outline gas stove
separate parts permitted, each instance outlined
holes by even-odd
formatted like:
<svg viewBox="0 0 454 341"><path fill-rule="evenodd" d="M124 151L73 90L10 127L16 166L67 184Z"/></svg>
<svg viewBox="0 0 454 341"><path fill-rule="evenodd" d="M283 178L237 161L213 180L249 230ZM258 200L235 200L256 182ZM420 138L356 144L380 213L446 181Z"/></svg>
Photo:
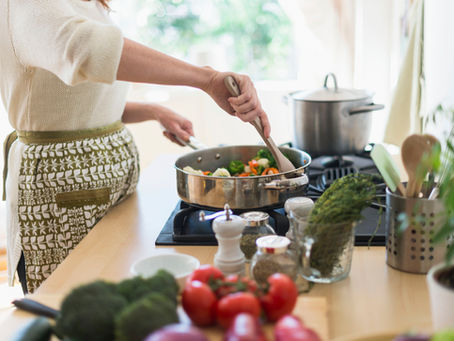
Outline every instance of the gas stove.
<svg viewBox="0 0 454 341"><path fill-rule="evenodd" d="M200 221L199 218L201 209L190 205L180 200L169 217L156 241L156 245L218 245L211 226L212 221ZM353 173L379 174L367 150L360 154L340 156L323 156L313 159L308 169L309 184L306 195L315 201L337 178ZM385 234L384 219L380 219L380 211L375 207L371 206L362 211L363 219L356 227L355 246L385 246ZM279 235L285 235L289 227L289 222L284 210L283 207L263 210L270 215L270 224ZM386 185L381 182L377 183L378 197L384 197ZM246 211L233 209L233 213L238 215ZM203 210L207 216L215 211Z"/></svg>

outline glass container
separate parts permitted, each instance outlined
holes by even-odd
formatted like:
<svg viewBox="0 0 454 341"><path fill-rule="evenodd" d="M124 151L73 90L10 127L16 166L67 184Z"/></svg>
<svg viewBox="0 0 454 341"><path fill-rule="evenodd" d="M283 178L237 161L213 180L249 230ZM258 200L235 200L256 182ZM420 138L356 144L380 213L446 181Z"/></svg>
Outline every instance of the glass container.
<svg viewBox="0 0 454 341"><path fill-rule="evenodd" d="M319 283L332 283L343 279L348 276L350 271L354 244L356 222L350 222L326 224L317 224L309 223L307 216L300 216L297 211L290 211L289 215L293 233L294 235L293 240L296 245L296 249L300 273L306 280Z"/></svg>
<svg viewBox="0 0 454 341"><path fill-rule="evenodd" d="M269 223L269 216L267 213L258 211L252 211L241 214L240 217L246 221L246 225L243 232L240 242L240 248L244 254L247 262L249 262L257 250L256 241L258 238L269 235L274 235L276 234L274 230Z"/></svg>
<svg viewBox="0 0 454 341"><path fill-rule="evenodd" d="M294 281L296 280L298 273L298 264L294 253L287 249L291 241L288 238L280 236L265 236L257 239L257 251L254 255L251 262L251 268L250 272L255 281L259 284L266 284L268 277L275 273L282 273L287 275Z"/></svg>

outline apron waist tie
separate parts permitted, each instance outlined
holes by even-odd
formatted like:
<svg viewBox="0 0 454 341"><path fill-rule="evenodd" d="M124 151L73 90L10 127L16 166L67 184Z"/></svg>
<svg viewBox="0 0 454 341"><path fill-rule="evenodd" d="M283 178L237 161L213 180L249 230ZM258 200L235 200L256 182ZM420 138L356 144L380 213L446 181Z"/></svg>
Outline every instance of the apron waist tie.
<svg viewBox="0 0 454 341"><path fill-rule="evenodd" d="M19 141L25 144L38 144L61 143L84 139L90 138L94 138L113 133L122 129L124 126L120 120L111 124L102 127L78 130L66 131L13 131L5 139L3 147L4 157L3 182L3 190L2 201L6 200L6 182L8 170L8 157L10 149L13 143L19 138Z"/></svg>

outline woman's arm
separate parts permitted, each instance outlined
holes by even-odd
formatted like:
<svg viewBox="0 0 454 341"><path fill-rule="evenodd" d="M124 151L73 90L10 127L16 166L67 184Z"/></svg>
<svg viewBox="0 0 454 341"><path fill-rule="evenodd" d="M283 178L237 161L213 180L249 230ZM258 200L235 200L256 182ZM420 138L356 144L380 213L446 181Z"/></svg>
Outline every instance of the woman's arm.
<svg viewBox="0 0 454 341"><path fill-rule="evenodd" d="M250 78L244 75L224 72L219 72L207 67L200 67L190 64L167 55L146 46L125 38L116 79L124 81L172 85L178 85L189 86L201 89L211 96L216 103L224 110L230 114L235 115L245 122L249 122L253 120L257 117L261 119L264 130L266 136L269 136L270 128L267 116L262 108L254 86ZM228 75L232 75L238 83L242 94L236 98L231 96L224 84L224 78Z"/></svg>
<svg viewBox="0 0 454 341"><path fill-rule="evenodd" d="M170 140L180 145L183 145L174 137L176 136L184 141L188 141L190 136L194 135L192 124L190 121L170 109L155 103L149 103L127 102L123 114L122 119L123 123L137 123L149 120L155 120L159 122L164 129L163 134Z"/></svg>

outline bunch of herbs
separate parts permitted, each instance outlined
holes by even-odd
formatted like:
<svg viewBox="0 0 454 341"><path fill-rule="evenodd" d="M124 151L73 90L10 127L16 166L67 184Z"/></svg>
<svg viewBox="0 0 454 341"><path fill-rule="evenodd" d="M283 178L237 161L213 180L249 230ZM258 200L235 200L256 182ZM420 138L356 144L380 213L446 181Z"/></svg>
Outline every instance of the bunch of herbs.
<svg viewBox="0 0 454 341"><path fill-rule="evenodd" d="M320 272L322 276L330 276L335 270L343 254L346 247L349 247L353 230L357 222L362 219L361 211L370 205L376 196L376 187L374 182L377 178L377 176L366 174L350 174L335 181L321 196L316 202L314 207L310 214L307 228L305 235L315 240L311 250L311 267L316 269Z"/></svg>

